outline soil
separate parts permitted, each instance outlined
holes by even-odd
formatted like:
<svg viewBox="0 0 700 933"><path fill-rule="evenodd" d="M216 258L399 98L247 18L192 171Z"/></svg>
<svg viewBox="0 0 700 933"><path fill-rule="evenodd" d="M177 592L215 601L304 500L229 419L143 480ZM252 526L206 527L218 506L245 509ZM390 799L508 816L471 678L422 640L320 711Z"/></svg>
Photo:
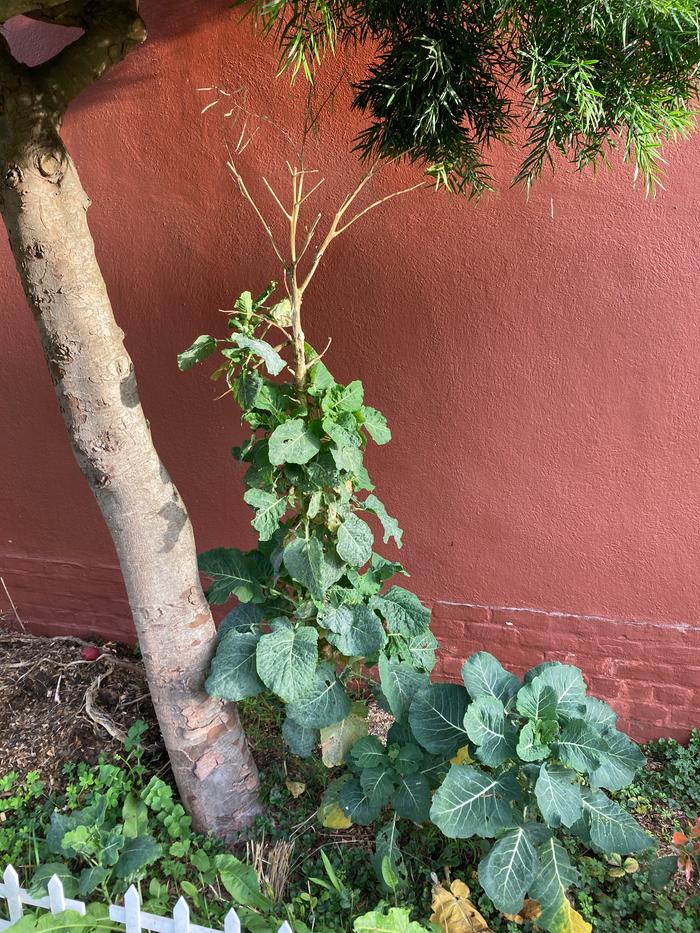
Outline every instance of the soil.
<svg viewBox="0 0 700 933"><path fill-rule="evenodd" d="M64 784L63 766L67 762L83 761L94 765L102 754L109 758L124 752L122 741L107 730L126 732L136 720L144 720L150 727L147 739L159 735L141 663L123 647L108 643L95 646L76 638L43 638L25 634L7 624L0 626L0 774L15 770L21 777L31 770L39 770L48 790L61 789ZM81 654L87 647L99 647L97 660L88 661ZM155 744L147 750L151 759L165 758L162 748ZM86 697L92 695L86 710Z"/></svg>

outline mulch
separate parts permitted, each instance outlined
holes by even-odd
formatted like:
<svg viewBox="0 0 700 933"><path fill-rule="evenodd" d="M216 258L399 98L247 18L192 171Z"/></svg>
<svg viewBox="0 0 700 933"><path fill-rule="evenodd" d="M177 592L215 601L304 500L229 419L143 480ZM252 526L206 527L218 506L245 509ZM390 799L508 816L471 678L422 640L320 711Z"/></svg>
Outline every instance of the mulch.
<svg viewBox="0 0 700 933"><path fill-rule="evenodd" d="M125 753L121 736L138 720L144 720L150 728L145 740L150 758L165 758L158 741L158 730L142 666L136 657L122 646L108 643L95 646L76 638L43 638L23 633L9 620L0 620L0 775L14 770L21 777L33 770L39 770L48 790L60 790L65 784L64 763L83 761L94 765L102 754L108 758ZM81 652L89 647L99 647L99 658L87 661Z"/></svg>

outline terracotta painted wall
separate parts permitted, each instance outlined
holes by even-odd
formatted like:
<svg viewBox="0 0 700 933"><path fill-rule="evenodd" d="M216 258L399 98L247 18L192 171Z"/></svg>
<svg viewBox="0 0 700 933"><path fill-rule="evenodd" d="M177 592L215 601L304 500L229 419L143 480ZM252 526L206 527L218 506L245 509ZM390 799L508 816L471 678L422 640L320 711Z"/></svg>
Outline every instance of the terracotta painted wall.
<svg viewBox="0 0 700 933"><path fill-rule="evenodd" d="M320 345L333 335L328 361L340 379L363 378L370 402L386 412L396 437L390 447L372 450L369 465L384 499L406 529L402 558L412 572L412 584L434 607L437 633L443 644L443 669L456 676L462 658L477 648L494 651L518 670L549 657L581 665L594 691L610 700L635 736L684 735L700 720L700 482L700 322L698 294L700 136L672 150L665 191L653 202L632 188L628 170L582 178L565 169L536 188L529 200L507 187L516 161L514 153L493 153L501 192L476 206L423 191L396 203L344 238L329 258L307 306L308 336ZM258 289L276 274L267 242L224 171L226 127L222 106L198 113L211 98L195 88L215 84L229 90L246 87L248 107L296 131L302 92L272 81L274 57L221 3L210 0L142 0L151 35L147 46L79 101L64 131L94 202L90 215L102 266L134 360L156 444L190 508L200 547L252 544L239 476L227 450L241 437L233 405L218 401L204 373L179 374L174 357L195 335L222 327L219 312L244 288ZM20 291L8 247L0 243L0 471L0 571L22 616L39 632L72 631L128 639L132 629L110 542L69 449L31 318ZM318 202L326 213L359 171L347 148L357 126L341 96L327 122L317 164L330 175ZM288 150L281 133L264 126L239 163L264 201L256 173L281 181ZM62 39L17 21L11 27L15 48L34 61ZM399 170L374 183L377 196L411 181L411 170Z"/></svg>

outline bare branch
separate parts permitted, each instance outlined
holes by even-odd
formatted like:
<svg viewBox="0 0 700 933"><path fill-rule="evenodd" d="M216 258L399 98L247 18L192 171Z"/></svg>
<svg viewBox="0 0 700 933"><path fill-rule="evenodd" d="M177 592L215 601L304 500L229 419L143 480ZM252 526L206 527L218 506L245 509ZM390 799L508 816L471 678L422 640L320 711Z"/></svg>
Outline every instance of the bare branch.
<svg viewBox="0 0 700 933"><path fill-rule="evenodd" d="M291 215L286 209L266 178L262 175L262 180L268 189L284 215L290 222L292 218Z"/></svg>
<svg viewBox="0 0 700 933"><path fill-rule="evenodd" d="M229 160L227 165L234 177L243 196L250 204L253 208L269 238L278 261L286 268L286 262L277 246L271 229L267 221L249 192L243 179L232 160Z"/></svg>
<svg viewBox="0 0 700 933"><path fill-rule="evenodd" d="M85 33L50 61L36 70L38 78L55 96L56 100L64 106L103 75L109 68L118 63L131 51L146 40L146 31L144 23L135 11L133 0L124 0L117 2L106 1L89 7L86 12Z"/></svg>
<svg viewBox="0 0 700 933"><path fill-rule="evenodd" d="M398 191L393 192L375 201L360 211L350 220L336 231L336 236L342 234L358 220L366 214L382 204L394 198L411 192L420 188L432 187L431 183L423 181Z"/></svg>
<svg viewBox="0 0 700 933"><path fill-rule="evenodd" d="M311 190L306 193L302 199L301 203L303 203L314 194L317 189L325 182L325 178L321 178Z"/></svg>
<svg viewBox="0 0 700 933"><path fill-rule="evenodd" d="M321 213L318 213L311 225L308 232L303 246L299 254L299 260L301 260L306 252L312 240L318 224L322 217Z"/></svg>

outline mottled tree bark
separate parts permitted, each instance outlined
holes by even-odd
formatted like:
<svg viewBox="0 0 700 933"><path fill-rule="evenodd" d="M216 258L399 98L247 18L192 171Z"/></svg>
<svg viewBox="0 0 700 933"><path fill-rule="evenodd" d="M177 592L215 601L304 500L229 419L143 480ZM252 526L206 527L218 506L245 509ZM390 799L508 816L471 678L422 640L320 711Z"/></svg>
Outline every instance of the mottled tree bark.
<svg viewBox="0 0 700 933"><path fill-rule="evenodd" d="M200 585L192 529L184 504L157 455L138 395L135 372L114 317L85 216L90 203L60 136L61 119L70 100L145 38L145 28L132 6L99 0L85 5L84 36L47 64L31 69L16 63L0 35L0 207L25 293L34 315L61 410L77 460L95 496L114 541L126 585L152 697L181 796L199 830L230 838L258 812L258 776L235 707L205 695L203 684L215 646L215 626ZM58 4L45 0L42 17L54 6L75 18L76 2ZM22 0L0 0L0 23L4 20L3 1L22 13Z"/></svg>

